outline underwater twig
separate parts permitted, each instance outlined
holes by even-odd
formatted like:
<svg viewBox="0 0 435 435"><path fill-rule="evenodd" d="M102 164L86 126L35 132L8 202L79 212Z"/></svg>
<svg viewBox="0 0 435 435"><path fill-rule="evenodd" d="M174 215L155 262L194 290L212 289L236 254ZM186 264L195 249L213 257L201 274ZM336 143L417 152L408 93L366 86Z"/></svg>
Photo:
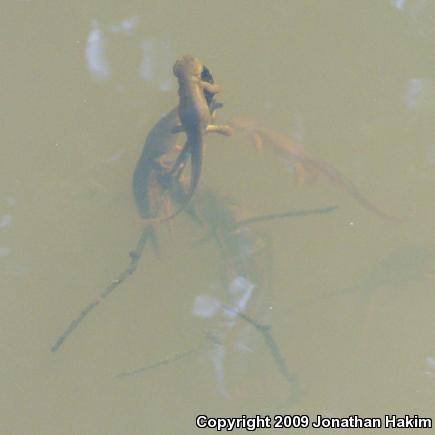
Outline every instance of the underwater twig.
<svg viewBox="0 0 435 435"><path fill-rule="evenodd" d="M279 371L285 378L288 383L292 388L293 396L297 396L299 392L299 387L297 378L289 372L287 363L271 333L269 325L264 325L245 314L226 305L222 305L222 308L227 311L233 313L246 322L253 326L258 333L263 336L265 342L274 360ZM203 349L204 345L201 345L184 352L179 352L171 356L137 369L117 374L114 378L122 378L141 374L147 371L161 366L170 364L177 361L185 358Z"/></svg>
<svg viewBox="0 0 435 435"><path fill-rule="evenodd" d="M270 325L265 325L260 323L254 319L247 315L243 313L228 306L224 305L224 309L233 313L254 327L260 335L262 335L265 342L274 360L279 371L286 379L289 384L293 387L296 392L298 391L298 383L297 379L294 375L289 372L288 368L287 363L278 346L271 333L270 329L271 329Z"/></svg>
<svg viewBox="0 0 435 435"><path fill-rule="evenodd" d="M116 378L121 378L141 374L149 370L165 365L170 364L179 360L183 359L200 350L203 348L203 345L197 347L183 352L179 352L171 356L153 363L149 364L138 369L133 370L125 372L121 372L114 376Z"/></svg>
<svg viewBox="0 0 435 435"><path fill-rule="evenodd" d="M238 229L249 224L264 222L274 220L290 218L294 218L303 217L314 214L324 214L329 213L338 209L338 205L326 207L325 208L313 209L300 210L277 213L268 214L264 215L260 215L236 221L231 228ZM213 234L207 234L200 239L193 242L193 246L198 246L204 243L209 241L213 236Z"/></svg>
<svg viewBox="0 0 435 435"><path fill-rule="evenodd" d="M143 230L134 251L130 252L130 261L128 265L108 286L103 289L97 298L86 306L80 313L77 318L72 321L66 329L64 333L60 335L51 349L52 352L57 352L67 338L80 324L89 313L106 298L130 276L134 273L142 255L145 246L148 240L155 238L155 228L151 225L147 225Z"/></svg>
<svg viewBox="0 0 435 435"><path fill-rule="evenodd" d="M326 208L313 209L294 211L279 213L262 215L254 217L241 220L235 223L235 227L243 226L249 224L265 221L275 220L284 218L303 217L313 214L322 214L332 212L338 208L337 204L333 206L325 207Z"/></svg>

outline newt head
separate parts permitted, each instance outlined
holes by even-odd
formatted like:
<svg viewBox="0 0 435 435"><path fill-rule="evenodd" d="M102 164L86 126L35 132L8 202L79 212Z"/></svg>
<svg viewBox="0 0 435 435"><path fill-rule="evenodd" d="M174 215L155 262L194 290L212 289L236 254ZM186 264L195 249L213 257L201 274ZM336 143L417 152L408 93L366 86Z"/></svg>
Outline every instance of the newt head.
<svg viewBox="0 0 435 435"><path fill-rule="evenodd" d="M173 72L175 76L179 79L183 79L190 77L195 77L201 80L201 76L203 69L203 65L201 61L197 58L191 55L185 55L177 59L173 67Z"/></svg>

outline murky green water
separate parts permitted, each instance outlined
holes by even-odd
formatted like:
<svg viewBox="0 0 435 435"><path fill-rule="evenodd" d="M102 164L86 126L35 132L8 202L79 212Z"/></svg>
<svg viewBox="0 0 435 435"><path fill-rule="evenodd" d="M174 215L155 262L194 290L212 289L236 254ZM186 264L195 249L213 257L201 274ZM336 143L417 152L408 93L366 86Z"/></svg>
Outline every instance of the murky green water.
<svg viewBox="0 0 435 435"><path fill-rule="evenodd" d="M407 414L434 417L435 358L434 335L435 240L434 235L435 125L434 5L428 0L355 2L329 0L321 2L293 1L257 2L60 2L7 1L2 16L2 108L0 192L1 371L0 432L6 434L96 434L193 433L196 415L227 416L285 413L345 417L352 413L368 417ZM243 115L302 144L308 154L327 161L353 181L371 201L390 214L407 218L403 223L385 220L372 213L320 174L315 181L297 187L288 162L265 149L258 154L246 136L209 137L201 185L232 198L239 217L339 205L334 213L258 223L239 236L236 255L245 254L243 262L230 263L231 252L219 250L213 239L194 244L206 236L206 230L185 215L158 229L160 255L147 245L135 272L83 321L55 354L49 350L71 321L124 270L144 226L137 216L130 180L147 134L158 119L177 104L176 84L171 72L174 59L188 52L201 58L225 90L218 98L226 104L219 114L220 123ZM279 355L258 327L221 309L230 288L255 289L246 312L261 325L268 324ZM158 364L134 376L115 378L117 374ZM217 204L216 215L229 204L223 198ZM285 371L297 380L300 391L296 392Z"/></svg>

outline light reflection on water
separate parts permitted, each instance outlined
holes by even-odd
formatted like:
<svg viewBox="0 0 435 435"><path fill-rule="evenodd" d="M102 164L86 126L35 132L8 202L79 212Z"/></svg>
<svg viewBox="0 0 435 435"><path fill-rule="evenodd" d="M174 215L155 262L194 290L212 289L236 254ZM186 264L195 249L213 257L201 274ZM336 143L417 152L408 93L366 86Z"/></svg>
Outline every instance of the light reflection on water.
<svg viewBox="0 0 435 435"><path fill-rule="evenodd" d="M156 87L164 93L174 88L174 81L171 72L172 63L175 56L168 40L140 36L141 30L138 17L124 18L120 23L110 25L103 28L96 19L92 19L85 51L85 55L88 69L92 77L99 82L103 82L109 79L113 71L123 67L119 62L126 63L146 83ZM132 39L132 44L135 60L131 62L123 59L114 64L109 61L110 52L114 49L110 47L119 41L128 38ZM118 90L123 90L130 85L123 80L111 85Z"/></svg>
<svg viewBox="0 0 435 435"><path fill-rule="evenodd" d="M201 412L219 416L273 412L341 415L354 414L415 413L433 417L434 335L434 144L434 4L429 0L378 2L368 7L362 3L333 1L306 6L306 2L253 2L249 6L225 1L211 11L207 2L143 4L138 2L41 6L36 2L11 2L4 16L4 114L2 170L0 174L0 276L2 292L3 392L0 433L192 433L194 417ZM412 219L400 224L377 219L323 179L313 177L312 185L296 186L282 162L268 152L256 153L245 138L208 138L203 183L230 197L247 216L339 204L339 209L329 215L260 223L254 230L252 243L239 247L239 254L255 260L267 276L264 283L254 274L234 270L228 277L221 272L226 259L212 242L192 248L192 242L207 236L207 231L188 217L179 217L170 231L159 229L160 258L148 247L134 274L80 326L62 350L54 355L48 351L53 340L80 311L123 268L143 226L139 221L129 183L144 140L155 121L177 104L176 85L171 69L176 56L190 52L202 58L224 89L219 121L246 115L304 145L307 152L334 165L378 205ZM239 317L231 319L223 305L240 308L253 302L248 318L269 329L283 359L274 357L260 328ZM113 380L114 373L181 355L185 356L130 378ZM290 407L282 359L303 390L298 401ZM265 254L256 258L257 241L268 246ZM238 282L243 290L234 298L229 292Z"/></svg>

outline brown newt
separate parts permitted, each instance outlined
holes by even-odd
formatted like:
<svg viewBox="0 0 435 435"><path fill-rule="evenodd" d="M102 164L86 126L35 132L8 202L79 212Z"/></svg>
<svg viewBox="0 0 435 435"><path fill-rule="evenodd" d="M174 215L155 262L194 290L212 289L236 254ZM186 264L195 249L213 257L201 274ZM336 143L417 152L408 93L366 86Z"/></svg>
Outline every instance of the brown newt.
<svg viewBox="0 0 435 435"><path fill-rule="evenodd" d="M141 155L137 163L133 176L132 188L137 208L142 219L147 219L154 218L158 210L159 195L159 191L164 190L165 178L167 174L161 160L166 155L176 150L178 135L172 132L180 123L177 106L161 118L151 129L147 136ZM222 107L222 103L216 101L213 94L204 89L204 96L208 105L211 119L214 119L216 110ZM204 66L201 75L201 80L213 84L214 80L212 74L206 66ZM168 179L165 184L170 185L172 180Z"/></svg>
<svg viewBox="0 0 435 435"><path fill-rule="evenodd" d="M179 176L186 160L190 153L191 161L191 170L190 185L185 197L184 203L179 206L172 214L159 218L148 220L148 223L155 223L165 221L173 218L183 211L187 207L195 192L201 175L204 149L204 134L212 132L228 136L232 134L232 128L226 125L212 125L213 118L205 95L213 96L221 91L221 86L205 81L202 77L204 66L198 59L190 55L184 55L174 63L173 71L178 80L179 88L178 92L179 96L178 114L181 124L176 126L172 129L173 133L184 132L188 136L185 144L170 172L171 176Z"/></svg>
<svg viewBox="0 0 435 435"><path fill-rule="evenodd" d="M261 148L267 143L272 152L281 157L292 160L295 164L297 179L304 181L306 172L312 176L323 175L331 182L350 195L366 209L384 219L395 221L405 221L406 219L394 216L382 210L367 198L357 187L351 180L347 178L328 162L309 155L303 150L302 146L293 142L288 138L268 128L260 126L253 120L248 118L235 118L229 124L234 128L248 135L254 143L257 149Z"/></svg>

